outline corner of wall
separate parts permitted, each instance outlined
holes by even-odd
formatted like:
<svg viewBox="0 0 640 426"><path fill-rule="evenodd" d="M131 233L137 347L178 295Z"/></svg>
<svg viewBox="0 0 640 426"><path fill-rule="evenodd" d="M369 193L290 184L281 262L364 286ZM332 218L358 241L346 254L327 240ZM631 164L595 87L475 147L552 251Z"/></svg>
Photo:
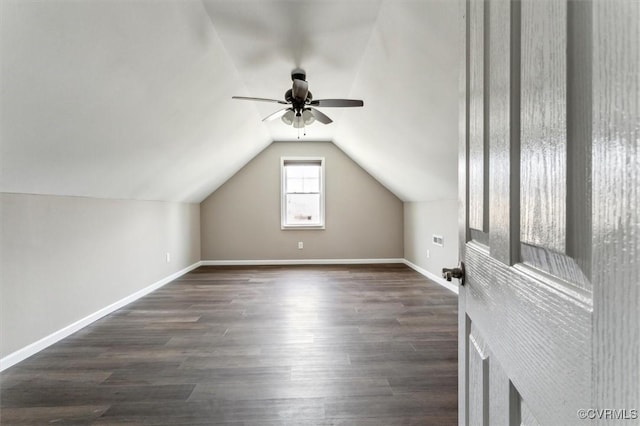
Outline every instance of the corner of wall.
<svg viewBox="0 0 640 426"><path fill-rule="evenodd" d="M404 256L407 261L436 277L440 277L441 271L443 267L457 266L459 249L457 230L458 226L457 219L457 199L420 202L404 202ZM434 244L433 240L434 236L442 237L442 245Z"/></svg>

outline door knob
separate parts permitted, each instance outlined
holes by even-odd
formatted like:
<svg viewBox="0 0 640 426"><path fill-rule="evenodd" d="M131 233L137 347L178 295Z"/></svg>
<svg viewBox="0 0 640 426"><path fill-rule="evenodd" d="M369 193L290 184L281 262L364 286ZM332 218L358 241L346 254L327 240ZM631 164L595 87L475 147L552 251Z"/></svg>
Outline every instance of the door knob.
<svg viewBox="0 0 640 426"><path fill-rule="evenodd" d="M465 272L464 263L460 261L460 266L453 268L442 268L442 277L448 281L452 281L452 278L460 279L460 285L465 285Z"/></svg>

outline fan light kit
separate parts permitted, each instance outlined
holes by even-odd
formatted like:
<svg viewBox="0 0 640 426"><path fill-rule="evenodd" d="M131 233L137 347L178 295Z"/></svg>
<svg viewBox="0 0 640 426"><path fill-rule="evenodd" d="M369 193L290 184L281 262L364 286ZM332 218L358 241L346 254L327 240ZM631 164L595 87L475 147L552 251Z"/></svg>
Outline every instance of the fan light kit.
<svg viewBox="0 0 640 426"><path fill-rule="evenodd" d="M265 98L235 96L231 97L234 99L258 101L276 103L288 106L264 118L263 121L271 121L279 118L286 124L298 129L303 128L317 121L323 124L330 124L332 121L329 117L314 107L362 107L364 104L362 100L342 99L328 99L314 100L312 95L308 88L308 84L305 71L301 69L294 69L291 74L293 84L291 89L287 90L284 96L284 100L280 100Z"/></svg>

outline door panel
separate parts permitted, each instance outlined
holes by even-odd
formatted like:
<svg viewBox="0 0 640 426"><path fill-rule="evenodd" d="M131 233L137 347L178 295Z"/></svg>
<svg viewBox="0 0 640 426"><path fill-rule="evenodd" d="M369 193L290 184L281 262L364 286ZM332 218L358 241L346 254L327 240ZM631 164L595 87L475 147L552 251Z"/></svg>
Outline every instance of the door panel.
<svg viewBox="0 0 640 426"><path fill-rule="evenodd" d="M520 425L525 426L540 426L540 424L535 417L526 404L521 402L520 408L521 412Z"/></svg>
<svg viewBox="0 0 640 426"><path fill-rule="evenodd" d="M489 403L490 399L489 394L489 360L488 349L485 341L480 335L478 330L472 324L469 336L469 383L474 387L470 389L469 412L470 426L489 426Z"/></svg>
<svg viewBox="0 0 640 426"><path fill-rule="evenodd" d="M485 25L485 0L473 0L470 5L471 9L471 15L469 34L470 49L469 53L470 71L470 96L469 155L470 159L469 176L469 227L475 230L486 232L485 223L487 219L485 212L486 205L485 200L486 196L485 175L485 158L486 152L485 143L486 139L485 134L485 80L486 76L485 69L485 40L486 36Z"/></svg>
<svg viewBox="0 0 640 426"><path fill-rule="evenodd" d="M557 0L462 0L464 60L461 78L460 203L463 208L460 215L461 258L466 264L467 280L459 295L460 425L583 425L577 409L635 410L640 397L640 230L637 205L640 200L640 51L640 3L634 0L602 2ZM640 424L637 418L624 424Z"/></svg>
<svg viewBox="0 0 640 426"><path fill-rule="evenodd" d="M577 277L571 281L588 291L592 291L591 280L591 264L592 230L591 215L583 213L592 211L592 166L591 162L592 142L592 37L586 36L593 33L591 3L587 1L570 1L567 10L567 76L567 155L570 160L567 164L567 256L576 262L577 269L583 273L582 281Z"/></svg>
<svg viewBox="0 0 640 426"><path fill-rule="evenodd" d="M518 393L504 370L495 357L490 360L490 407L489 411L491 415L490 420L491 426L520 426L520 401Z"/></svg>
<svg viewBox="0 0 640 426"><path fill-rule="evenodd" d="M557 253L565 253L566 243L566 83L566 34L567 28L566 12L567 2L560 0L522 0L521 5L521 109L520 204L521 213L520 228L521 242L534 246L544 247Z"/></svg>
<svg viewBox="0 0 640 426"><path fill-rule="evenodd" d="M519 3L513 3L509 0L501 0L490 3L489 24L491 49L489 54L490 66L489 134L489 165L492 172L489 176L491 200L490 220L490 255L509 266L517 261L519 242L519 204L511 204L510 200L519 199L519 181L512 181L509 176L519 176L520 161L518 144L520 131L519 107L520 33L520 10Z"/></svg>

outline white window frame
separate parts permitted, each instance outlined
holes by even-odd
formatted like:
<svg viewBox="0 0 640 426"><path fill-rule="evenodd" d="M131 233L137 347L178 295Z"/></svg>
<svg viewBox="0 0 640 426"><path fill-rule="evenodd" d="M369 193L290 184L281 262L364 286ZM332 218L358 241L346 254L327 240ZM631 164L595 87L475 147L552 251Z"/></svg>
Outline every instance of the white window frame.
<svg viewBox="0 0 640 426"><path fill-rule="evenodd" d="M287 230L296 229L325 230L325 157L281 157L281 230ZM320 180L319 184L320 202L319 225L309 225L305 224L299 225L286 223L286 196L287 192L286 183L286 177L285 164L297 164L311 163L320 165Z"/></svg>

